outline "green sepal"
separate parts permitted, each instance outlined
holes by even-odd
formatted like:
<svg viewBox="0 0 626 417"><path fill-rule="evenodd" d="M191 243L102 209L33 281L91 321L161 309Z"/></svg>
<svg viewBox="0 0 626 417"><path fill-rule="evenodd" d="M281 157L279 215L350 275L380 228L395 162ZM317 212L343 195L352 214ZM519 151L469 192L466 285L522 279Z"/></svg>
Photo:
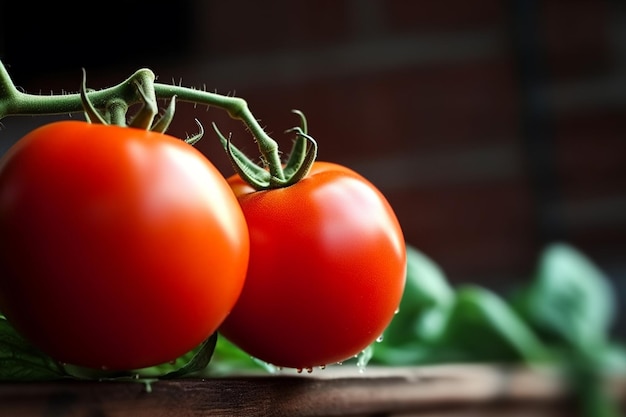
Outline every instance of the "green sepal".
<svg viewBox="0 0 626 417"><path fill-rule="evenodd" d="M199 132L196 134L192 136L185 139L184 142L190 145L194 145L203 137L204 133L204 129L202 125L198 119L195 119L196 123L197 124L199 128Z"/></svg>
<svg viewBox="0 0 626 417"><path fill-rule="evenodd" d="M134 80L134 84L138 93L142 99L142 106L129 123L129 126L146 130L150 128L154 120L155 115L158 113L154 89L151 84L149 89L143 83L137 80Z"/></svg>
<svg viewBox="0 0 626 417"><path fill-rule="evenodd" d="M256 190L266 190L287 187L296 183L307 176L317 157L318 146L315 140L306 133L307 126L305 116L295 109L293 112L300 115L301 121L300 126L287 130L287 132L296 132L296 138L285 166L274 166L280 162L265 162L262 166L255 163L231 143L231 137L226 138L213 122L213 127L221 142L227 154L236 173Z"/></svg>
<svg viewBox="0 0 626 417"><path fill-rule="evenodd" d="M267 170L251 161L244 153L231 143L231 137L226 138L219 130L215 123L213 123L213 127L227 153L233 167L237 174L248 181L255 189L262 189L266 183L268 183L271 176Z"/></svg>
<svg viewBox="0 0 626 417"><path fill-rule="evenodd" d="M89 99L86 92L86 72L83 67L83 75L82 82L80 90L80 95L86 119L91 123L104 124L108 124L108 123L93 105Z"/></svg>
<svg viewBox="0 0 626 417"><path fill-rule="evenodd" d="M284 180L271 177L268 188L280 188L292 185L304 178L309 172L317 156L317 143L312 137L304 133L298 128L293 128L297 136L296 143L301 140L304 144L303 155L299 155L293 159L298 162L292 166L286 166L283 171L285 176ZM300 154L302 152L300 145L294 150Z"/></svg>
<svg viewBox="0 0 626 417"><path fill-rule="evenodd" d="M298 167L304 163L304 159L307 151L308 145L307 139L304 135L308 134L308 128L306 118L302 112L295 109L291 111L300 117L300 124L299 128L303 135L296 135L293 145L284 168L285 176L288 177L290 172L295 172L298 168ZM296 129L292 128L285 131L286 134Z"/></svg>
<svg viewBox="0 0 626 417"><path fill-rule="evenodd" d="M153 125L150 130L155 132L162 133L166 132L170 125L173 118L175 112L176 102L176 96L174 95L171 99L163 114Z"/></svg>

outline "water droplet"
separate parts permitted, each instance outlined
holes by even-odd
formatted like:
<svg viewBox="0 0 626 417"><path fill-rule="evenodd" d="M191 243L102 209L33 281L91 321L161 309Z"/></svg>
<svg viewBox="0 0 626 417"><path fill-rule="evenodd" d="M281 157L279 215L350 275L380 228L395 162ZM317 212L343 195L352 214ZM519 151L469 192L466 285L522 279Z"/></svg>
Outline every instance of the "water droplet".
<svg viewBox="0 0 626 417"><path fill-rule="evenodd" d="M376 342L380 343L381 342L384 340L384 335L381 334L376 340Z"/></svg>
<svg viewBox="0 0 626 417"><path fill-rule="evenodd" d="M263 367L269 372L275 374L281 371L282 371L282 367L279 367L267 362L262 362ZM260 360L259 363L261 363Z"/></svg>
<svg viewBox="0 0 626 417"><path fill-rule="evenodd" d="M298 374L301 374L303 372L303 368L297 368L296 370Z"/></svg>
<svg viewBox="0 0 626 417"><path fill-rule="evenodd" d="M366 369L366 367L373 355L373 348L371 344L370 346L366 347L360 354L357 361L357 366L359 370L360 373L364 373Z"/></svg>
<svg viewBox="0 0 626 417"><path fill-rule="evenodd" d="M400 312L400 308L398 306L394 312L394 314L398 314Z"/></svg>
<svg viewBox="0 0 626 417"><path fill-rule="evenodd" d="M326 369L326 365L320 365L319 368L321 370L325 370Z"/></svg>
<svg viewBox="0 0 626 417"><path fill-rule="evenodd" d="M309 372L309 374L313 372L313 368L311 367L307 367L306 370L308 374Z"/></svg>

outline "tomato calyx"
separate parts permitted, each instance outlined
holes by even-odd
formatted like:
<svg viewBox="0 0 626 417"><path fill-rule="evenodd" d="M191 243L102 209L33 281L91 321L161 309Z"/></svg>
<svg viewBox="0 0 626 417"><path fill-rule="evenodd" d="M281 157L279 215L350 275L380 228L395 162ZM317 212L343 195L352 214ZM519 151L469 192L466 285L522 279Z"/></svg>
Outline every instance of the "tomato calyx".
<svg viewBox="0 0 626 417"><path fill-rule="evenodd" d="M294 184L304 178L309 172L317 156L317 143L314 138L308 135L306 119L303 113L297 110L292 111L300 117L300 125L286 130L285 133L294 132L296 137L284 165L280 159L272 158L268 153L277 153L277 149L259 146L262 156L262 164L260 165L254 162L231 142L231 136L225 137L213 122L213 127L221 142L227 154L236 173L256 190L266 190L287 187Z"/></svg>
<svg viewBox="0 0 626 417"><path fill-rule="evenodd" d="M172 95L170 101L163 114L155 120L159 112L154 84L155 76L151 71L138 71L133 78L129 80L140 99L141 107L131 118L127 116L129 105L123 98L115 97L107 101L102 112L98 110L90 100L87 94L86 79L86 73L83 68L83 77L80 92L80 96L87 122L110 125L125 126L163 133L169 128L175 112L176 95ZM185 139L183 141L193 146L203 136L204 130L200 122L196 119L199 129L199 133Z"/></svg>

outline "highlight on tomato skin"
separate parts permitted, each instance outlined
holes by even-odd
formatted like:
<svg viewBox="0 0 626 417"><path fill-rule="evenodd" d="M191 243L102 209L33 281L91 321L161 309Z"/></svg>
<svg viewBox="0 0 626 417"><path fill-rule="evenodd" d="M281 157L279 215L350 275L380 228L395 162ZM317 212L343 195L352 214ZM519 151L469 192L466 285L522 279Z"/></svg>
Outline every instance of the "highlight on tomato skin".
<svg viewBox="0 0 626 417"><path fill-rule="evenodd" d="M228 180L240 203L249 228L251 251L248 272L242 293L233 310L218 330L223 336L253 357L279 367L305 369L328 365L348 359L358 354L380 337L396 312L403 293L406 274L406 246L400 225L391 206L379 190L362 176L343 166L325 162L315 162L306 178L288 187L255 192L236 174Z"/></svg>
<svg viewBox="0 0 626 417"><path fill-rule="evenodd" d="M242 290L249 258L249 241L247 225L240 206L223 176L198 150L176 138L160 133L139 129L74 121L63 121L45 125L30 132L7 151L0 163L0 310L21 335L58 361L85 367L114 370L136 369L168 362L190 351L213 334L231 310Z"/></svg>

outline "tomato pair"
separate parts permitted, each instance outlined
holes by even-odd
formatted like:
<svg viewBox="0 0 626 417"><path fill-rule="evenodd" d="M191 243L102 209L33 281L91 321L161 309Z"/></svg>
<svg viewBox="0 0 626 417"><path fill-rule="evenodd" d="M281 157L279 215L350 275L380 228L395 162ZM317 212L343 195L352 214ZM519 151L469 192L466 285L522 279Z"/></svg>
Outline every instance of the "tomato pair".
<svg viewBox="0 0 626 417"><path fill-rule="evenodd" d="M252 356L280 367L307 368L335 363L358 354L381 335L396 311L404 288L406 253L401 229L390 205L373 185L355 172L338 165L316 161L307 177L288 187L256 192L236 174L227 181L201 153L188 144L167 135L133 128L64 121L36 128L12 147L0 162L0 310L26 339L59 361L93 368L132 369L168 362L193 349L217 330Z"/></svg>

